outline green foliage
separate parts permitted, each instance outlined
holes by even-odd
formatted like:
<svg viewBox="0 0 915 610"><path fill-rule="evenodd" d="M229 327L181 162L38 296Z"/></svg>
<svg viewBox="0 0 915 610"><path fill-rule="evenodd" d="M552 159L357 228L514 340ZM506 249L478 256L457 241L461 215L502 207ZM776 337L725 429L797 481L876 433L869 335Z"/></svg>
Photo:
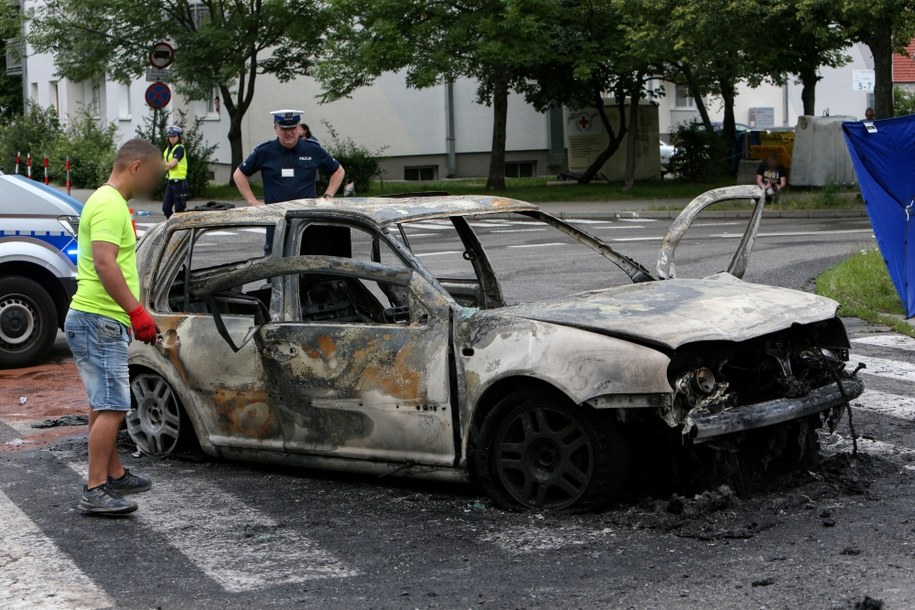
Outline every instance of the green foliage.
<svg viewBox="0 0 915 610"><path fill-rule="evenodd" d="M902 116L915 114L915 91L896 86L894 89L893 103L895 116Z"/></svg>
<svg viewBox="0 0 915 610"><path fill-rule="evenodd" d="M724 138L718 131L708 131L700 122L691 122L678 125L672 137L672 142L676 148L668 168L670 172L678 176L680 180L687 182L706 182L717 179L729 172L727 165L729 158L729 151Z"/></svg>
<svg viewBox="0 0 915 610"><path fill-rule="evenodd" d="M105 182L111 171L116 151L116 144L115 140L116 126L112 124L103 129L99 127L99 122L93 111L86 109L70 119L70 124L60 136L51 156L51 166L53 170L53 179L59 182L63 180L66 159L69 157L71 164L71 184L77 188L96 188Z"/></svg>
<svg viewBox="0 0 915 610"><path fill-rule="evenodd" d="M307 74L317 52L323 43L327 9L325 4L311 0L262 0L247 2L231 0L212 0L190 3L186 0L45 0L29 10L28 41L37 53L53 53L58 74L75 82L85 81L106 73L111 81L127 82L144 72L150 47L159 40L169 40L180 50L171 69L178 93L197 99L207 99L219 88L222 105L230 120L229 138L233 167L242 161L241 122L252 101L258 75L271 74L282 82Z"/></svg>
<svg viewBox="0 0 915 610"><path fill-rule="evenodd" d="M17 154L21 153L20 173L26 174L26 154L30 152L33 158L33 169L37 170L43 155L53 155L63 132L55 108L45 109L36 104L30 104L24 113L13 117L0 127L0 167L7 173L13 173Z"/></svg>
<svg viewBox="0 0 915 610"><path fill-rule="evenodd" d="M330 139L323 143L324 147L340 162L346 172L345 183L353 182L356 194L364 194L370 190L374 181L382 176L380 164L378 157L384 149L377 150L373 153L365 147L356 143L350 138L340 136L333 126L322 120ZM323 192L320 188L326 186L326 177L322 176L319 184L319 193Z"/></svg>
<svg viewBox="0 0 915 610"><path fill-rule="evenodd" d="M201 127L202 121L199 117L195 117L193 121L188 121L186 111L180 110L173 114L166 112L158 111L144 117L142 126L137 128L136 135L151 142L161 150L165 150L168 144L165 134L165 127L170 124L175 124L183 129L182 140L188 160L188 173L187 177L190 197L196 197L204 195L208 188L210 177L210 167L216 147L208 144L203 138ZM161 195L164 190L164 184L157 194Z"/></svg>
<svg viewBox="0 0 915 610"><path fill-rule="evenodd" d="M915 335L915 328L898 318L905 312L902 303L889 276L884 260L878 249L867 249L854 254L838 265L820 275L816 281L816 293L834 299L840 303L840 315L858 317L875 324L885 324L904 334Z"/></svg>

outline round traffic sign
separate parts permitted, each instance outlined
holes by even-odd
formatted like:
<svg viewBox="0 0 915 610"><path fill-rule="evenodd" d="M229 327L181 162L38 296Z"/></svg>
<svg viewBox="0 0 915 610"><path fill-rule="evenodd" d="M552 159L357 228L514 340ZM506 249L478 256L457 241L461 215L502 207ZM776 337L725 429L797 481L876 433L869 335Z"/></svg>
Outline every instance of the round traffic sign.
<svg viewBox="0 0 915 610"><path fill-rule="evenodd" d="M162 69L166 68L172 64L175 58L175 50L172 45L164 41L160 41L153 45L149 53L148 60L151 67Z"/></svg>
<svg viewBox="0 0 915 610"><path fill-rule="evenodd" d="M169 86L162 82L154 82L147 87L145 94L145 99L147 104L154 109L161 109L168 105L171 100L171 92Z"/></svg>

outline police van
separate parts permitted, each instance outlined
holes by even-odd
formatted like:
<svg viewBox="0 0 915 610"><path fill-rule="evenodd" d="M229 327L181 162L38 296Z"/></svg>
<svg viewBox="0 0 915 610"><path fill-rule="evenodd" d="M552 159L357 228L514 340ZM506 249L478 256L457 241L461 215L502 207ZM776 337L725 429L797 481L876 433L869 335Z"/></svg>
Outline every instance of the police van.
<svg viewBox="0 0 915 610"><path fill-rule="evenodd" d="M76 289L77 238L79 217L83 206L79 201L54 189L20 175L0 174L0 368L22 367L47 354L54 343L58 329L62 328L70 300Z"/></svg>

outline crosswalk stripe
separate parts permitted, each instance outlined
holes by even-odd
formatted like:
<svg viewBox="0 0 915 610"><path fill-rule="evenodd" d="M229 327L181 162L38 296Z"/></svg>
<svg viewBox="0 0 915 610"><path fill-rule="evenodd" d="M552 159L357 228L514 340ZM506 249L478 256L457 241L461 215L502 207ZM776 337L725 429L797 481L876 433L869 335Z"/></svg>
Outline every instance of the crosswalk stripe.
<svg viewBox="0 0 915 610"><path fill-rule="evenodd" d="M3 525L2 543L0 543L0 607L10 610L39 608L46 609L83 609L113 607L115 603L83 573L69 557L47 538L36 524L4 494L0 491L0 521Z"/></svg>
<svg viewBox="0 0 915 610"><path fill-rule="evenodd" d="M567 246L571 244L560 242L549 242L547 243L521 244L513 245L509 245L505 247L511 249L520 248L552 247L559 246Z"/></svg>
<svg viewBox="0 0 915 610"><path fill-rule="evenodd" d="M909 336L898 334L874 334L865 336L852 338L852 344L858 344L897 349L908 351L915 351L915 338Z"/></svg>
<svg viewBox="0 0 915 610"><path fill-rule="evenodd" d="M183 481L178 477L173 480L156 480L152 490L137 498L140 509L134 514L146 525L156 530L198 567L227 591L236 593L324 578L355 577L359 572L350 568L295 530L285 526L216 485L204 480ZM85 465L70 463L70 467L84 478L87 474Z"/></svg>
<svg viewBox="0 0 915 610"><path fill-rule="evenodd" d="M904 381L915 382L915 364L908 363L903 361L852 354L849 358L849 362L862 362L868 367L861 372L865 374Z"/></svg>
<svg viewBox="0 0 915 610"><path fill-rule="evenodd" d="M854 400L852 404L857 408L859 407L863 409L894 417L911 421L915 421L915 398L912 398L868 389L858 398Z"/></svg>

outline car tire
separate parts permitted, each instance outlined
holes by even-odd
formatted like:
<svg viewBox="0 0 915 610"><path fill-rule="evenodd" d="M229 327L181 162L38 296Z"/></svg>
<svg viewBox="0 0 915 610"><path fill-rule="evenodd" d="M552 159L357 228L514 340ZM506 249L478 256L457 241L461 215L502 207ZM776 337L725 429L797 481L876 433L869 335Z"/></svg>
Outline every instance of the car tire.
<svg viewBox="0 0 915 610"><path fill-rule="evenodd" d="M126 424L129 435L143 454L161 459L187 449L193 449L196 444L196 437L188 417L168 381L157 373L144 372L131 377L132 408L126 418Z"/></svg>
<svg viewBox="0 0 915 610"><path fill-rule="evenodd" d="M582 512L600 509L617 493L627 480L631 461L626 439L616 421L607 413L600 413L586 406L576 405L558 392L546 392L538 388L514 392L500 400L485 418L474 443L472 468L478 482L498 506L509 510L566 511Z"/></svg>
<svg viewBox="0 0 915 610"><path fill-rule="evenodd" d="M11 276L0 279L0 368L12 368L26 366L47 353L55 341L58 328L58 316L54 301L48 291L36 281L20 276Z"/></svg>

